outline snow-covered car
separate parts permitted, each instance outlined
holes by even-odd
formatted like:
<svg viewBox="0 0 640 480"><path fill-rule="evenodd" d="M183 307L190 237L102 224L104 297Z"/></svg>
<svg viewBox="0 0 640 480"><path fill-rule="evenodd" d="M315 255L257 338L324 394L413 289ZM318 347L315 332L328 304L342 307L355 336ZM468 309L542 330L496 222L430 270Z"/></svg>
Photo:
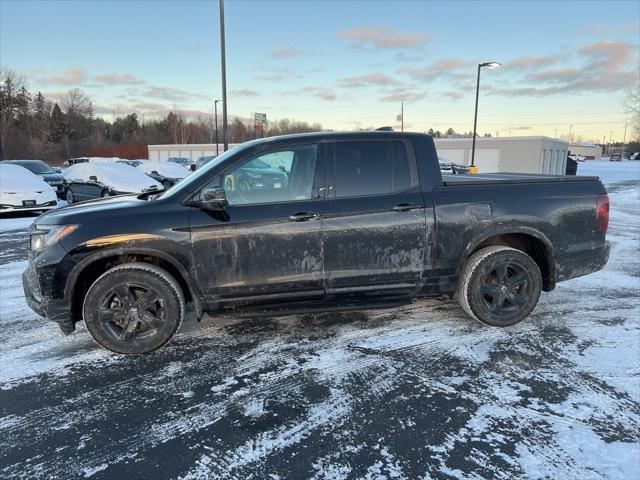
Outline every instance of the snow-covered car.
<svg viewBox="0 0 640 480"><path fill-rule="evenodd" d="M640 152L635 152L630 155L629 160L634 160L632 161L639 160L640 160Z"/></svg>
<svg viewBox="0 0 640 480"><path fill-rule="evenodd" d="M142 171L155 180L161 183L165 188L169 188L190 174L192 172L178 163L157 161L145 161L136 166L136 168Z"/></svg>
<svg viewBox="0 0 640 480"><path fill-rule="evenodd" d="M469 174L469 167L462 165L456 164L442 157L438 157L439 166L442 173L449 174Z"/></svg>
<svg viewBox="0 0 640 480"><path fill-rule="evenodd" d="M573 160L577 162L584 162L586 159L587 158L583 155L579 154L569 154L568 157Z"/></svg>
<svg viewBox="0 0 640 480"><path fill-rule="evenodd" d="M66 195L66 186L63 178L60 172L55 170L42 160L28 160L7 160L2 163L9 163L23 167L42 178L47 183L53 187L59 199L64 199Z"/></svg>
<svg viewBox="0 0 640 480"><path fill-rule="evenodd" d="M12 164L0 163L0 213L5 213L17 211L44 211L54 208L58 206L56 191L39 176L33 173L24 167Z"/></svg>
<svg viewBox="0 0 640 480"><path fill-rule="evenodd" d="M187 168L193 172L196 168L196 163L192 160L190 158L184 157L169 157L166 162L175 163L181 165L186 168Z"/></svg>
<svg viewBox="0 0 640 480"><path fill-rule="evenodd" d="M97 198L125 194L161 191L165 188L158 182L148 176L142 171L126 164L115 163L84 163L73 165L63 171L63 175L67 183L67 202L72 203Z"/></svg>
<svg viewBox="0 0 640 480"><path fill-rule="evenodd" d="M138 166L142 163L146 161L147 160L139 159L130 160L128 159L122 159L115 162L117 163L121 163L129 165L133 167L137 167Z"/></svg>

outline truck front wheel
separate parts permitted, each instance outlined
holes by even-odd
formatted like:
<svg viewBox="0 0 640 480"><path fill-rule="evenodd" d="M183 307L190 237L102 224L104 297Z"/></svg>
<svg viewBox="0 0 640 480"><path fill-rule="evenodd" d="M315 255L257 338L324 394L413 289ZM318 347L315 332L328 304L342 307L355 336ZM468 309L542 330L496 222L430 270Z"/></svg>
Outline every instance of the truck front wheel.
<svg viewBox="0 0 640 480"><path fill-rule="evenodd" d="M102 274L91 286L86 295L83 306L83 316L88 330L96 342L103 347L112 351L125 354L140 354L153 351L168 343L180 326L185 314L185 301L181 288L175 279L163 269L151 264L141 263L129 263L116 266Z"/></svg>
<svg viewBox="0 0 640 480"><path fill-rule="evenodd" d="M492 326L508 326L516 324L528 316L537 304L542 289L542 279L540 271L534 260L524 252L513 248L501 246L491 246L482 249L471 255L462 271L457 296L465 312L473 318L484 324Z"/></svg>

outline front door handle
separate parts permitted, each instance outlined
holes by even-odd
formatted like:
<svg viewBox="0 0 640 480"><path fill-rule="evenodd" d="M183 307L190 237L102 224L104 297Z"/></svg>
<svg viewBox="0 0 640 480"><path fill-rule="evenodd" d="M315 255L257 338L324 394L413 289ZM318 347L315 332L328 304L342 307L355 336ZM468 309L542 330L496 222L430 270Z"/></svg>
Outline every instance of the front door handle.
<svg viewBox="0 0 640 480"><path fill-rule="evenodd" d="M401 204L396 205L391 209L394 211L399 212L403 212L423 208L423 206L422 205L403 203Z"/></svg>
<svg viewBox="0 0 640 480"><path fill-rule="evenodd" d="M312 212L298 212L289 216L289 220L292 221L299 222L317 219L320 216L316 213Z"/></svg>

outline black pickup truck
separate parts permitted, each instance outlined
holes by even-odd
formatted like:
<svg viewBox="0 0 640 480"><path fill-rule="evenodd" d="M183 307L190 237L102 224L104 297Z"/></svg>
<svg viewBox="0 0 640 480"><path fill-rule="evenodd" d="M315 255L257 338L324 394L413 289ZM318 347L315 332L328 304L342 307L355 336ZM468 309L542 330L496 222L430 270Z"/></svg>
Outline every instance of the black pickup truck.
<svg viewBox="0 0 640 480"><path fill-rule="evenodd" d="M30 230L31 248L29 265L22 278L30 308L56 322L66 334L83 318L91 335L103 347L121 353L145 353L167 344L179 327L190 302L197 317L228 311L276 314L350 308L389 307L423 296L456 296L467 314L487 325L506 326L521 321L534 309L542 290L551 291L557 282L601 270L608 260L609 245L606 240L609 206L607 192L597 177L530 175L522 174L442 175L432 137L423 134L389 132L317 133L276 137L248 142L221 155L165 193L121 196L84 202L49 212L37 218ZM259 188L237 180L251 162L259 161L286 175L286 181L261 182Z"/></svg>

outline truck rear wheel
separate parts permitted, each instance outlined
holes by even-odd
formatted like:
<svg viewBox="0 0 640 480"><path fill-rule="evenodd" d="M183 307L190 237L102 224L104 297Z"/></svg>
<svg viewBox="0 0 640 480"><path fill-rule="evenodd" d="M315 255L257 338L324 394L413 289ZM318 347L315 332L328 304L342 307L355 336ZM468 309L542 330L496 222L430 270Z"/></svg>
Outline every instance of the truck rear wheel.
<svg viewBox="0 0 640 480"><path fill-rule="evenodd" d="M114 352L126 354L140 354L153 351L168 343L178 329L185 315L185 305L184 296L178 283L167 271L154 265L143 263L129 263L116 266L103 274L92 284L86 295L83 306L83 315L87 328L94 339L101 346Z"/></svg>
<svg viewBox="0 0 640 480"><path fill-rule="evenodd" d="M484 324L492 326L508 326L516 324L528 316L537 304L542 289L542 279L540 271L534 260L524 252L513 248L501 246L490 246L475 252L468 260L463 269L458 289L457 296L465 312L473 318Z"/></svg>

